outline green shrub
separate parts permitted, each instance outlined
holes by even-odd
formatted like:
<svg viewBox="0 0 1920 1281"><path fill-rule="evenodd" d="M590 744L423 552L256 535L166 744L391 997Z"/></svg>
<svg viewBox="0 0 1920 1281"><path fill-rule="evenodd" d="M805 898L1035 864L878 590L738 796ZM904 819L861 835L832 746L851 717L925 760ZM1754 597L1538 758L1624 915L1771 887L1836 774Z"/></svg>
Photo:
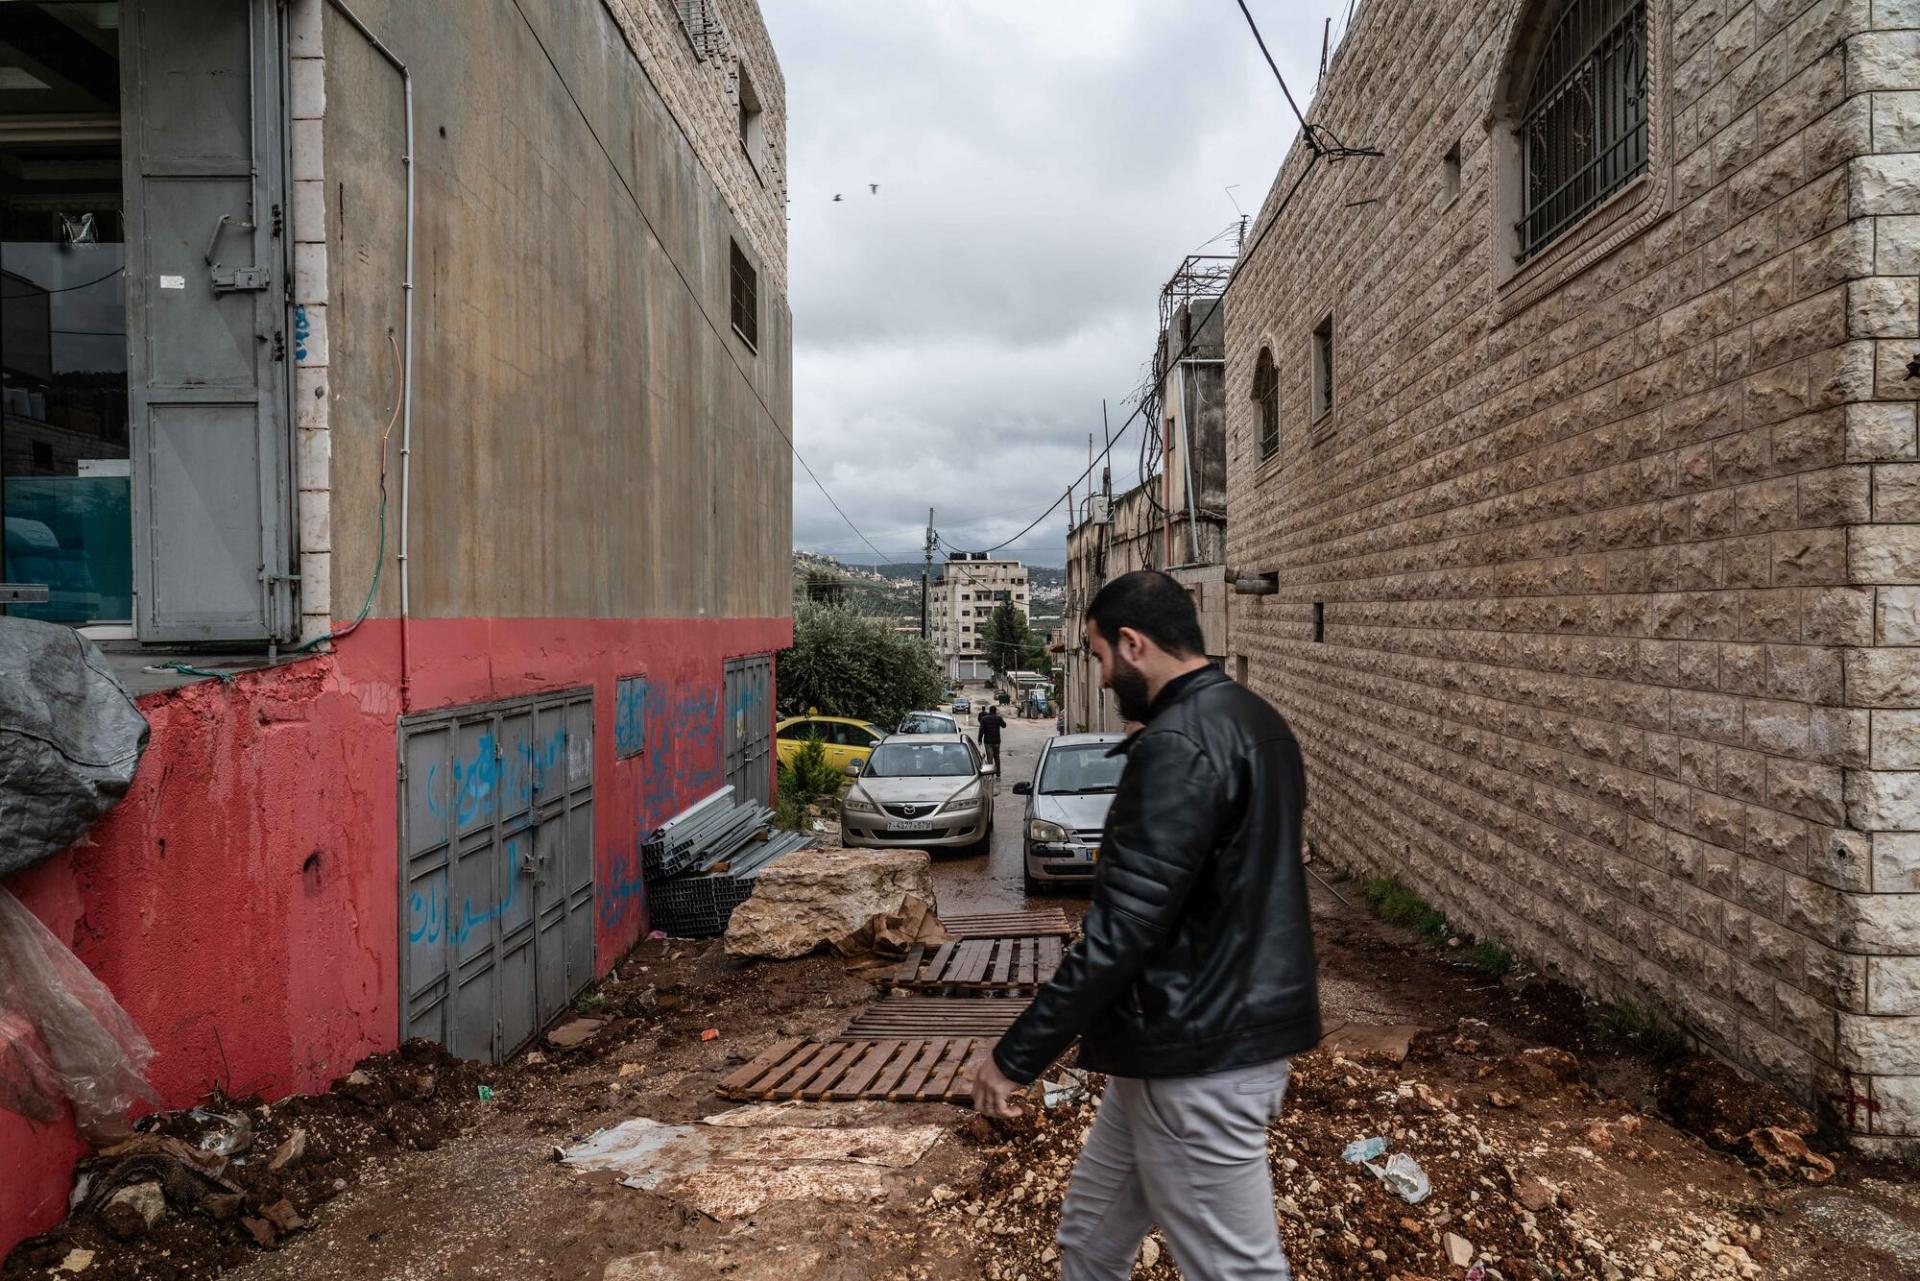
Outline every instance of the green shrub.
<svg viewBox="0 0 1920 1281"><path fill-rule="evenodd" d="M1362 886L1362 895L1375 912L1386 922L1414 930L1425 937L1438 941L1447 938L1451 932L1445 916L1429 904L1397 877L1389 876L1372 879Z"/></svg>
<svg viewBox="0 0 1920 1281"><path fill-rule="evenodd" d="M1657 1064L1671 1063L1686 1055L1691 1047L1684 1031L1658 1011L1630 1000L1616 1000L1599 1009L1590 1018L1591 1030L1600 1041L1646 1058Z"/></svg>
<svg viewBox="0 0 1920 1281"><path fill-rule="evenodd" d="M1507 948L1493 940L1480 940L1468 952L1469 963L1476 969L1494 978L1503 978L1515 968L1515 958Z"/></svg>
<svg viewBox="0 0 1920 1281"><path fill-rule="evenodd" d="M846 776L827 759L824 741L818 733L811 733L795 754L791 772L804 799L810 800L820 797L836 795Z"/></svg>
<svg viewBox="0 0 1920 1281"><path fill-rule="evenodd" d="M801 793L801 789L791 769L783 763L777 767L778 788L774 804L774 825L782 830L797 831L810 831L810 817L807 800Z"/></svg>

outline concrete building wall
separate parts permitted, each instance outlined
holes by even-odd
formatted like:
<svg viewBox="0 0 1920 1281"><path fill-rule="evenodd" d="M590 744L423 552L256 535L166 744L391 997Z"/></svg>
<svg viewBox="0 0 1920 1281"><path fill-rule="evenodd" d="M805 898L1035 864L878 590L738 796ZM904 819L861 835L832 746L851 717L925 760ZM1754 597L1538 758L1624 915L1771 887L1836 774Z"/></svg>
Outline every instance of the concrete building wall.
<svg viewBox="0 0 1920 1281"><path fill-rule="evenodd" d="M1194 564L1167 566L1164 553L1169 544L1179 553L1186 552L1189 526L1183 510L1171 525L1163 519L1163 508L1145 488L1137 487L1113 499L1112 523L1084 522L1068 535L1068 604L1063 624L1064 712L1069 732L1116 732L1121 724L1113 697L1100 688L1098 666L1084 640L1085 606L1104 583L1136 569L1164 569L1187 588L1199 613L1210 656L1223 661L1231 647L1225 566L1226 526L1222 519L1204 519L1193 526L1200 557Z"/></svg>
<svg viewBox="0 0 1920 1281"><path fill-rule="evenodd" d="M413 70L416 106L416 321L410 551L414 613L442 617L774 617L790 613L790 316L784 297L784 201L779 189L748 179L717 56L697 64L667 0L477 0L452 32L435 8L397 0L365 0L355 11ZM327 337L308 351L302 404L324 405L329 422L331 597L336 619L358 609L375 569L382 436L397 394L397 364L388 335L402 332L404 241L403 113L397 76L341 17L323 8L326 102L321 132L320 197L297 206L296 236L325 219L326 315L309 306L310 326ZM728 6L730 31L764 100L776 155L784 143L779 70L751 5ZM729 315L729 245L736 240L760 267L758 351L734 332ZM389 552L397 536L398 441L388 441ZM387 568L374 612L398 613L397 576ZM629 41L637 33L660 43L644 61Z"/></svg>
<svg viewBox="0 0 1920 1281"><path fill-rule="evenodd" d="M405 177L400 80L323 0L289 0L294 325L303 620L310 637L354 621L379 568L371 618L319 653L222 682L206 681L141 699L153 737L128 797L75 848L7 883L109 986L159 1050L152 1078L167 1107L189 1106L215 1084L243 1096L317 1089L399 1038L401 941L420 927L398 886L398 725L407 714L591 687L595 962L603 973L650 925L639 847L658 822L723 784L726 717L772 720L772 695L722 708L725 661L790 645L790 344L781 189L746 177L723 76L653 43L663 13L685 45L668 0L477 0L449 9L423 0L353 0L354 9L413 71L416 102L416 267L409 622L397 617L400 514L398 401L403 310ZM0 1110L0 1251L62 1216L80 1142L69 1125L36 1126ZM719 3L761 99L770 156L785 146L781 78L751 4ZM761 268L757 352L734 334L728 310L729 241L737 239ZM617 681L644 676L644 700L618 699ZM388 466L384 542L378 477Z"/></svg>
<svg viewBox="0 0 1920 1281"><path fill-rule="evenodd" d="M1085 606L1106 582L1137 569L1164 569L1187 587L1199 611L1210 656L1222 661L1230 648L1225 576L1227 471L1224 351L1225 308L1218 298L1205 297L1173 305L1155 351L1155 368L1165 374L1158 396L1161 437L1172 444L1158 475L1112 498L1106 519L1099 519L1107 502L1099 496L1082 503L1067 544L1067 600L1062 630L1063 712L1069 732L1117 732L1121 723L1114 698L1100 687L1099 667L1084 642Z"/></svg>
<svg viewBox="0 0 1920 1281"><path fill-rule="evenodd" d="M1443 5L1371 0L1340 51L1313 113L1347 144L1380 146L1386 158L1322 163L1228 290L1229 565L1277 578L1277 595L1234 598L1234 654L1302 736L1315 798L1307 830L1322 857L1359 871L1399 873L1466 927L1500 939L1598 994L1655 1001L1714 1049L1797 1090L1866 1143L1898 1148L1920 1133L1920 874L1920 757L1911 750L1920 696L1914 406L1905 364L1920 351L1920 134L1908 126L1920 75L1920 8L1890 0L1651 0L1651 172L1518 270L1510 256L1513 76L1547 6L1499 0ZM1323 421L1308 414L1309 334L1329 312L1337 327L1336 409ZM1263 463L1250 387L1262 344L1279 358L1281 449ZM1296 144L1254 229L1258 236L1308 161ZM1457 195L1445 158L1458 145Z"/></svg>

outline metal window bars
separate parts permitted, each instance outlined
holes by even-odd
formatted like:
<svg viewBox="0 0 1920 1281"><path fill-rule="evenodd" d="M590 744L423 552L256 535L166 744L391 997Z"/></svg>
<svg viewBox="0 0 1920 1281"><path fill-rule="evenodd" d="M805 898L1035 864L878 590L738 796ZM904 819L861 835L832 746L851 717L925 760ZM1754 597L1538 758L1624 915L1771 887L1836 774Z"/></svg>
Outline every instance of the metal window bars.
<svg viewBox="0 0 1920 1281"><path fill-rule="evenodd" d="M1536 69L1520 128L1525 158L1525 213L1516 225L1523 262L1647 169L1649 123L1646 0L1562 0L1560 13Z"/></svg>
<svg viewBox="0 0 1920 1281"><path fill-rule="evenodd" d="M1261 460L1272 458L1277 451L1279 442L1279 383L1277 370L1270 348L1262 347L1257 358L1251 397L1259 406L1261 425L1259 444Z"/></svg>
<svg viewBox="0 0 1920 1281"><path fill-rule="evenodd" d="M683 30L698 59L705 61L725 54L729 44L728 34L715 0L676 0L676 12Z"/></svg>
<svg viewBox="0 0 1920 1281"><path fill-rule="evenodd" d="M732 325L748 345L757 349L757 272L737 242L730 242L730 309Z"/></svg>

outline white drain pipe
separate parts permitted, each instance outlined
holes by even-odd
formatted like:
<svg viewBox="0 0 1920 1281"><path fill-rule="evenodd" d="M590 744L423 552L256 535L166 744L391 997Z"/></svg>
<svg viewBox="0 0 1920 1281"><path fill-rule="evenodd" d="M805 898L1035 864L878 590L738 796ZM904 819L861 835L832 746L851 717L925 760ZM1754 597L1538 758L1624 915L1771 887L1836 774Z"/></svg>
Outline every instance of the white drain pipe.
<svg viewBox="0 0 1920 1281"><path fill-rule="evenodd" d="M400 596L400 692L402 712L410 710L410 577L409 554L410 455L413 370L413 311L415 260L414 100L410 70L342 0L327 1L400 76L402 81L404 106L405 236L403 295L403 365L400 484L400 514L397 558Z"/></svg>

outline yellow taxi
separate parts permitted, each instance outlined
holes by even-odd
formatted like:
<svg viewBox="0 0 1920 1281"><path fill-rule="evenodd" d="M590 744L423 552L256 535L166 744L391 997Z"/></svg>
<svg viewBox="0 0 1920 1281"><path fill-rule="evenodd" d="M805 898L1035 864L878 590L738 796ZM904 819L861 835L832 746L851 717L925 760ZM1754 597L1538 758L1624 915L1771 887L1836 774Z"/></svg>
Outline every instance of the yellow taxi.
<svg viewBox="0 0 1920 1281"><path fill-rule="evenodd" d="M776 723L778 760L790 768L798 752L810 738L817 735L823 742L828 761L837 769L844 770L847 765L857 762L864 768L873 748L886 736L886 732L872 723L852 718L825 716L815 714L790 718Z"/></svg>

